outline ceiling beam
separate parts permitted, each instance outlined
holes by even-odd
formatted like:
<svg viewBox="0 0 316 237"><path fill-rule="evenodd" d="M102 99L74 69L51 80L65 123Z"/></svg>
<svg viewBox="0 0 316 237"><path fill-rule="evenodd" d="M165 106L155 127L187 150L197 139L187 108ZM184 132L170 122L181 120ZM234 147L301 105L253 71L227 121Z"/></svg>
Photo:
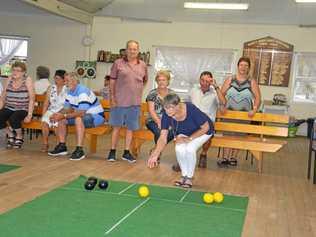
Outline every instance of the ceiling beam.
<svg viewBox="0 0 316 237"><path fill-rule="evenodd" d="M87 12L71 6L57 0L22 0L22 1L32 5L50 12L79 22L86 24L92 24L93 20L93 15Z"/></svg>

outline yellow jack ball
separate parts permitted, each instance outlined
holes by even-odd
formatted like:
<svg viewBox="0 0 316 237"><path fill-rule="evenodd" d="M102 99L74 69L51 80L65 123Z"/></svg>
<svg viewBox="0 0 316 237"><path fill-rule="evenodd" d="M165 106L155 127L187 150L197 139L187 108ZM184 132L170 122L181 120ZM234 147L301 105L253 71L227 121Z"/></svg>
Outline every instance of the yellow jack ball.
<svg viewBox="0 0 316 237"><path fill-rule="evenodd" d="M214 200L214 198L212 194L210 193L205 193L203 196L203 201L207 204L211 204Z"/></svg>
<svg viewBox="0 0 316 237"><path fill-rule="evenodd" d="M150 192L148 187L143 185L144 186L140 186L138 190L138 193L140 197L145 198L149 196Z"/></svg>
<svg viewBox="0 0 316 237"><path fill-rule="evenodd" d="M221 203L224 199L224 195L222 193L218 192L217 192L213 194L214 198L214 201L217 203Z"/></svg>

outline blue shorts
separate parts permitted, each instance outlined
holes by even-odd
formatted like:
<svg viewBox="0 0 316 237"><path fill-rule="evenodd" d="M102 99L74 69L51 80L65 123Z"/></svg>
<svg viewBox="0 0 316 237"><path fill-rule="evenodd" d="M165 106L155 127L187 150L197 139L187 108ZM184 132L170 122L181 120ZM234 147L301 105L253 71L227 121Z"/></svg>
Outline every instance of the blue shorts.
<svg viewBox="0 0 316 237"><path fill-rule="evenodd" d="M83 121L85 128L90 128L98 126L104 123L104 118L100 115L96 114L96 115L89 114L85 114L83 117ZM67 125L75 125L75 118L69 118L71 119L67 119Z"/></svg>
<svg viewBox="0 0 316 237"><path fill-rule="evenodd" d="M129 107L117 107L111 108L110 113L110 117L109 122L111 126L117 127L121 127L125 126L130 130L138 130L139 128L140 107L141 106L131 106Z"/></svg>

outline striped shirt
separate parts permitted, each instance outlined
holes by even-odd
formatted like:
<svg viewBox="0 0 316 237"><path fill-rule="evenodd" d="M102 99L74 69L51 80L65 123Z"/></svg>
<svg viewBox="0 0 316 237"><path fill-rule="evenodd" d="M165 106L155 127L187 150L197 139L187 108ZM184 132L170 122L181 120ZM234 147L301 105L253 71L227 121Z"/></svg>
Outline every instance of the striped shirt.
<svg viewBox="0 0 316 237"><path fill-rule="evenodd" d="M74 91L69 90L66 96L65 104L65 108L72 108L75 110L82 110L86 111L87 114L91 114L93 116L95 125L104 123L104 112L103 108L99 102L98 99L92 91L88 88L80 84L78 84Z"/></svg>
<svg viewBox="0 0 316 237"><path fill-rule="evenodd" d="M20 87L18 88L14 88L13 85L13 80L11 79L10 78L9 83L6 89L5 108L15 111L19 110L23 110L28 111L29 101L29 93L26 84L26 78L25 75L22 79L22 83Z"/></svg>

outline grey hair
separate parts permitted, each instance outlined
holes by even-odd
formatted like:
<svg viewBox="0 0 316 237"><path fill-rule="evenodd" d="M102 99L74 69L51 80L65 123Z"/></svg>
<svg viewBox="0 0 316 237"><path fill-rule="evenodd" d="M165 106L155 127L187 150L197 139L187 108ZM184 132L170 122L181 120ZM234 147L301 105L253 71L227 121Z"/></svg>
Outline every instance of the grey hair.
<svg viewBox="0 0 316 237"><path fill-rule="evenodd" d="M47 79L48 79L50 75L50 71L48 67L44 66L38 66L36 69L37 78L40 79L44 78Z"/></svg>
<svg viewBox="0 0 316 237"><path fill-rule="evenodd" d="M177 105L179 104L181 100L179 96L178 95L174 93L171 93L167 95L164 98L163 102L163 106L173 105Z"/></svg>
<svg viewBox="0 0 316 237"><path fill-rule="evenodd" d="M79 83L80 83L80 78L77 72L67 72L67 74L66 72L64 76L68 76L74 79Z"/></svg>

